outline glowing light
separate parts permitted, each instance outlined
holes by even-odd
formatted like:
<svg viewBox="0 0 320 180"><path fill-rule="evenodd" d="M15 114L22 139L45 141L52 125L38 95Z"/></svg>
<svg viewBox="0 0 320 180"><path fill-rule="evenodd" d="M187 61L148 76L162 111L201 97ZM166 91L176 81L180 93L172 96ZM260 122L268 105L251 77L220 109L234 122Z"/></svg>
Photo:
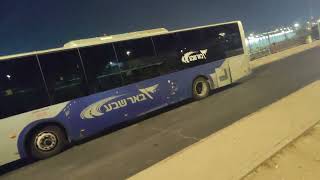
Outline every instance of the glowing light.
<svg viewBox="0 0 320 180"><path fill-rule="evenodd" d="M7 75L5 76L9 79L11 79L11 75Z"/></svg>
<svg viewBox="0 0 320 180"><path fill-rule="evenodd" d="M126 53L128 57L129 56L131 55L131 51L127 51Z"/></svg>
<svg viewBox="0 0 320 180"><path fill-rule="evenodd" d="M226 33L220 33L219 36L225 37L226 35Z"/></svg>

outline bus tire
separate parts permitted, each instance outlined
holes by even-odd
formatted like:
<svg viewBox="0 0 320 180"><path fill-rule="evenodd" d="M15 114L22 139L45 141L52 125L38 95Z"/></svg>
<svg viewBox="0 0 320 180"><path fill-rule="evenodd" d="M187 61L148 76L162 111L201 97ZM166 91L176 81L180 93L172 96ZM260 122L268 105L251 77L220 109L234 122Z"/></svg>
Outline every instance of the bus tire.
<svg viewBox="0 0 320 180"><path fill-rule="evenodd" d="M196 100L200 100L205 98L209 96L210 90L210 86L207 80L203 77L200 77L194 80L192 90L193 94L193 98Z"/></svg>
<svg viewBox="0 0 320 180"><path fill-rule="evenodd" d="M37 160L41 160L49 158L58 154L62 152L65 148L68 142L66 136L64 132L60 127L56 126L47 126L37 130L32 133L30 141L28 141L27 145L29 148L30 155L32 159Z"/></svg>

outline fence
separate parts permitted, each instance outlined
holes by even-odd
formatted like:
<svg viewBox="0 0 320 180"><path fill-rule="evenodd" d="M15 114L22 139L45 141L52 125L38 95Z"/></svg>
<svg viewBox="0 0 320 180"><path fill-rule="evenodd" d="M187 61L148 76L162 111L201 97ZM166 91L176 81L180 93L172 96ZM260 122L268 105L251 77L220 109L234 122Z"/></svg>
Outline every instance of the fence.
<svg viewBox="0 0 320 180"><path fill-rule="evenodd" d="M312 40L319 39L319 29L317 24L316 26L306 27L298 29L290 28L277 29L277 30L270 32L260 34L256 35L251 34L246 40L248 48L249 48L250 56L252 60L275 53L300 45L311 42Z"/></svg>

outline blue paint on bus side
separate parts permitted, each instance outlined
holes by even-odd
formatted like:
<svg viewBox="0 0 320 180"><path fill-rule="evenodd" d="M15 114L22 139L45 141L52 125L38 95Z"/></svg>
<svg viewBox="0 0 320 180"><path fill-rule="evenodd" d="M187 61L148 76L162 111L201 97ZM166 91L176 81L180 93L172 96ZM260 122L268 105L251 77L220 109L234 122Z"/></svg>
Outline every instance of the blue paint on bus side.
<svg viewBox="0 0 320 180"><path fill-rule="evenodd" d="M192 97L192 87L193 81L196 77L201 76L209 77L215 72L215 68L219 67L223 64L224 60L222 60L177 72L137 83L102 93L97 94L81 99L81 109L78 104L76 108L70 111L70 119L72 126L72 134L71 136L73 140L78 140L85 137L89 137L108 128L117 124L135 119L147 112L153 111L184 100ZM152 98L145 96L145 100L135 103L130 100L134 97L144 93L139 90L155 86L158 86L153 94L151 94ZM92 115L92 118L82 118L81 115L86 108L90 109L90 105L94 106L91 107L92 111L100 110L100 111L87 114L88 116ZM106 101L106 103L99 104L99 101L111 97L115 97L110 101ZM121 102L125 102L124 108L120 106ZM94 104L98 102L99 106ZM83 134L79 134L81 130ZM88 105L85 108L84 105Z"/></svg>
<svg viewBox="0 0 320 180"><path fill-rule="evenodd" d="M214 73L216 68L218 68L223 64L225 60L221 60L187 69L177 72L144 81L104 92L73 100L54 118L41 120L29 124L19 135L18 146L19 152L22 158L28 157L24 146L25 146L26 135L27 135L29 131L41 123L48 123L52 122L61 124L66 130L70 141L77 141L83 138L92 136L106 129L122 122L133 120L142 115L164 107L184 100L192 97L192 85L194 80L199 76L204 76L209 78L210 74Z"/></svg>

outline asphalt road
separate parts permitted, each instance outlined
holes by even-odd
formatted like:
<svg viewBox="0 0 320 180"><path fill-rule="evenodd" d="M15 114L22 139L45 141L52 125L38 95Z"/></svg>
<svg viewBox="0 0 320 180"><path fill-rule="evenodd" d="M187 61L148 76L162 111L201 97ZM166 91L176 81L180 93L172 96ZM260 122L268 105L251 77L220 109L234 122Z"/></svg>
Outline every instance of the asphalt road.
<svg viewBox="0 0 320 180"><path fill-rule="evenodd" d="M138 123L133 125L76 146L56 157L43 161L38 162L23 166L19 169L9 171L2 175L0 179L8 179L17 180L22 179L26 180L30 179L35 180L41 179L52 180L75 179L79 180L84 179L106 179L111 180L124 179L131 176L194 143L228 126L242 118L288 95L320 78L320 48L316 48L274 63L262 67L255 70L253 74L244 81L234 86L223 89L215 92L208 98L202 101L182 103L176 108L167 108L162 112L152 117L146 118Z"/></svg>

